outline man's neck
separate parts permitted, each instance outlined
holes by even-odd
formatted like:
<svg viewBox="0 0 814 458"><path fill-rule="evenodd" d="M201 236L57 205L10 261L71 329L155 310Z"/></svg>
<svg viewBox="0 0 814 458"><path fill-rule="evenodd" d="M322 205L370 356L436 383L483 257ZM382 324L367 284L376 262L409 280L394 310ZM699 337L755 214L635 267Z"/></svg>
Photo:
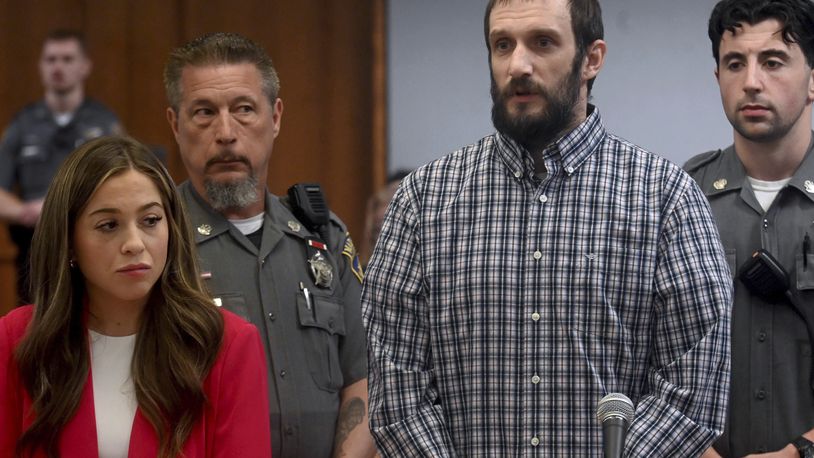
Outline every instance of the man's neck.
<svg viewBox="0 0 814 458"><path fill-rule="evenodd" d="M71 113L76 111L84 100L84 92L80 87L65 93L59 93L52 91L45 92L45 102L51 112L56 114Z"/></svg>
<svg viewBox="0 0 814 458"><path fill-rule="evenodd" d="M236 209L224 209L219 212L228 220L236 220L252 218L265 211L264 203L265 195L263 195L260 200L247 207Z"/></svg>
<svg viewBox="0 0 814 458"><path fill-rule="evenodd" d="M776 181L792 176L804 159L812 140L810 119L807 123L798 123L788 134L781 138L770 142L755 142L747 139L736 132L734 141L735 151L745 168L747 175L753 178L766 181Z"/></svg>

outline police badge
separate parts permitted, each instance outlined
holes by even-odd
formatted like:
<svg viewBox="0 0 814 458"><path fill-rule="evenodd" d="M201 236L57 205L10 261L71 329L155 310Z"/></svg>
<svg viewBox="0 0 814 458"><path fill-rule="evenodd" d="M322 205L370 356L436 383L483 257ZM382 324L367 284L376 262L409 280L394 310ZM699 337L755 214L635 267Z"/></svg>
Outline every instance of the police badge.
<svg viewBox="0 0 814 458"><path fill-rule="evenodd" d="M312 275L313 275L315 285L322 288L329 288L333 279L333 269L331 265L324 255L318 251L313 254L313 255L308 261Z"/></svg>

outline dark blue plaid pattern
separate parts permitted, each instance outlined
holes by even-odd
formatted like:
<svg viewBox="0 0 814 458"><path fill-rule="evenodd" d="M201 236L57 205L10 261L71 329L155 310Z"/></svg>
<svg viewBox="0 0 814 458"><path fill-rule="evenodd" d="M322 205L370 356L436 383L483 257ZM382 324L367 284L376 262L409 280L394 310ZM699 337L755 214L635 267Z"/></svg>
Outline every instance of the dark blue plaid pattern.
<svg viewBox="0 0 814 458"><path fill-rule="evenodd" d="M597 402L608 392L623 392L636 403L636 414L626 442L626 454L637 457L697 456L722 432L729 387L731 278L706 199L689 176L673 164L606 132L596 108L580 126L543 152L548 173L543 182L536 178L530 153L497 133L417 170L403 181L391 204L364 283L363 313L368 335L371 428L381 452L387 456L557 456L570 457L601 456L601 428L594 415Z"/></svg>

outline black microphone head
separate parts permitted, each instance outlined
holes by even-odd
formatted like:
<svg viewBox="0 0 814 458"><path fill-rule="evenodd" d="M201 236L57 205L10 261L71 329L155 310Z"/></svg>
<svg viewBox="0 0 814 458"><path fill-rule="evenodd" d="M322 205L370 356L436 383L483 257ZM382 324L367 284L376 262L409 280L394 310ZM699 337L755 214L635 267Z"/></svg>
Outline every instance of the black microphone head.
<svg viewBox="0 0 814 458"><path fill-rule="evenodd" d="M633 419L635 410L632 402L626 395L619 393L609 393L598 402L596 414L599 421L601 423L610 418L620 418L625 420L629 426Z"/></svg>

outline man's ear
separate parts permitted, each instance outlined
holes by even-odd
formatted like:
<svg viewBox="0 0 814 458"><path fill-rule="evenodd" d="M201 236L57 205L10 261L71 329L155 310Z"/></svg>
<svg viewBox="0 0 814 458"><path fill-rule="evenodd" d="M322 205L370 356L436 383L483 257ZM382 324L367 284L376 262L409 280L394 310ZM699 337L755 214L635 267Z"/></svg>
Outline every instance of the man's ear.
<svg viewBox="0 0 814 458"><path fill-rule="evenodd" d="M177 142L178 134L178 117L175 111L172 107L167 107L166 112L167 120L170 125Z"/></svg>
<svg viewBox="0 0 814 458"><path fill-rule="evenodd" d="M92 71L93 67L93 63L91 59L87 57L83 57L82 74L82 79L83 81L89 77Z"/></svg>
<svg viewBox="0 0 814 458"><path fill-rule="evenodd" d="M596 77L604 64L604 60L607 50L607 45L602 39L593 41L587 48L581 75L583 82L586 82Z"/></svg>
<svg viewBox="0 0 814 458"><path fill-rule="evenodd" d="M278 97L272 107L272 113L274 134L274 138L276 138L280 131L281 125L281 121L283 110L283 101Z"/></svg>
<svg viewBox="0 0 814 458"><path fill-rule="evenodd" d="M809 73L809 82L807 95L807 99L809 103L810 103L814 102L814 69L811 69Z"/></svg>

